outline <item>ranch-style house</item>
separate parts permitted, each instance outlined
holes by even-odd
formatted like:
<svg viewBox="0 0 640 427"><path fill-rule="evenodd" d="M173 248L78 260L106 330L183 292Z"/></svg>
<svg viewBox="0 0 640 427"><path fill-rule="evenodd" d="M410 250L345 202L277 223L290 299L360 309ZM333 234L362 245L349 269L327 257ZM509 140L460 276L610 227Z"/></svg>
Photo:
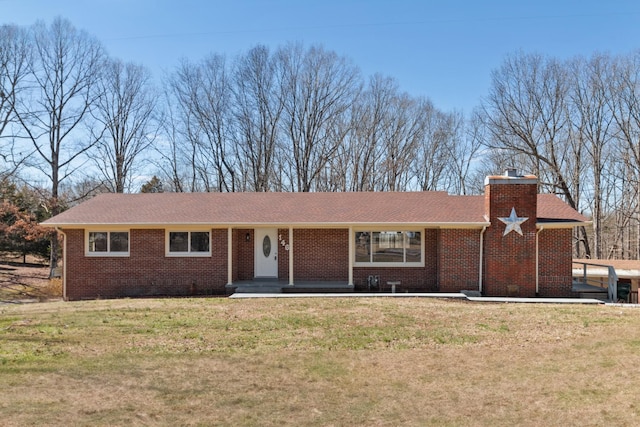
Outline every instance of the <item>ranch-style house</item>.
<svg viewBox="0 0 640 427"><path fill-rule="evenodd" d="M462 196L438 192L230 193L101 194L46 221L42 225L56 228L64 237L63 272L64 298L68 300L146 296L221 295L258 289L265 283L279 292L324 292L331 290L362 292L443 292L478 291L487 296L572 297L572 228L588 223L587 219L555 195L538 193L536 176L521 176L511 170L503 175L486 177L484 195Z"/></svg>

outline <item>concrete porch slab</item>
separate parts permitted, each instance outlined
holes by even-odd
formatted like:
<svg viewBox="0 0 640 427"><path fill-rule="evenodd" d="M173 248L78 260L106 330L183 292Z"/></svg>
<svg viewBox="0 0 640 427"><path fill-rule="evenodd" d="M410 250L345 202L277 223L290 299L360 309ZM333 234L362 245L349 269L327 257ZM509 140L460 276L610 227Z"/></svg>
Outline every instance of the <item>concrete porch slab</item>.
<svg viewBox="0 0 640 427"><path fill-rule="evenodd" d="M466 298L465 294L459 293L384 293L380 292L370 293L350 292L352 293L284 293L280 294L264 293L234 293L228 298L325 298L336 297L349 298L372 297L403 298L411 297L432 298Z"/></svg>
<svg viewBox="0 0 640 427"><path fill-rule="evenodd" d="M465 299L469 301L476 302L507 303L535 303L558 304L604 304L603 300L583 298L527 298L505 297L471 297L461 293L358 293L280 293L235 293L229 296L229 298L239 299L244 298L331 298L335 297L348 298L360 298L364 297L375 298L432 298L455 299Z"/></svg>
<svg viewBox="0 0 640 427"><path fill-rule="evenodd" d="M512 303L536 303L559 304L603 304L604 302L598 299L580 298L529 298L507 297L468 297L468 301L481 302L489 302Z"/></svg>

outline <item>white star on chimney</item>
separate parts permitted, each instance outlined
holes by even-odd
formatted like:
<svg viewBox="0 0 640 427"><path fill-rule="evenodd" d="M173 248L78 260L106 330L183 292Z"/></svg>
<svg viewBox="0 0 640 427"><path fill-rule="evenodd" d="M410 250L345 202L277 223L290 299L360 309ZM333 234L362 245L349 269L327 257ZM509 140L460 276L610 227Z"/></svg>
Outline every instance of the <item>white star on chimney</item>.
<svg viewBox="0 0 640 427"><path fill-rule="evenodd" d="M505 230L503 236L505 236L512 231L514 231L523 236L523 233L521 229L521 224L529 219L526 217L518 217L514 208L513 207L511 213L509 217L499 217L498 219L506 224Z"/></svg>

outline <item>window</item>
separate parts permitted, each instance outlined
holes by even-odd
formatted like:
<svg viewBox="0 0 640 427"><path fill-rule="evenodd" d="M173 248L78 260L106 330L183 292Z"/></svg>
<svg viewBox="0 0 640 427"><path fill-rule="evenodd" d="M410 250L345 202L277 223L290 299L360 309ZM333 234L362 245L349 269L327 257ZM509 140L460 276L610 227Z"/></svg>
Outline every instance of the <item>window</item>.
<svg viewBox="0 0 640 427"><path fill-rule="evenodd" d="M355 265L369 265L374 264L384 266L422 266L424 262L422 254L423 253L422 234L420 231L357 231L355 234Z"/></svg>
<svg viewBox="0 0 640 427"><path fill-rule="evenodd" d="M89 256L129 256L129 231L90 231L86 233L86 245L87 249L86 254Z"/></svg>
<svg viewBox="0 0 640 427"><path fill-rule="evenodd" d="M167 231L167 256L211 256L210 241L210 232L206 231Z"/></svg>

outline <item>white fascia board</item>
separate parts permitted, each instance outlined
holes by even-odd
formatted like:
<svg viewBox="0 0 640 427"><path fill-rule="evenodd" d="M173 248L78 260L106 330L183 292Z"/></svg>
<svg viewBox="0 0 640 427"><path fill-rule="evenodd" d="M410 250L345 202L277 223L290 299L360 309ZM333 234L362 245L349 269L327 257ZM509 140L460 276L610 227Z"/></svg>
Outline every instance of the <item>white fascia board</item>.
<svg viewBox="0 0 640 427"><path fill-rule="evenodd" d="M121 229L125 228L132 229L157 229L161 228L184 229L202 228L202 227L218 229L239 228L259 228L263 227L276 228L304 228L308 229L313 228L347 228L362 229L381 228L390 229L431 228L456 229L479 229L491 225L490 222L475 222L471 223L463 222L446 222L442 223L424 222L403 222L393 223L381 222L359 223L247 223L207 223L94 223L78 224L50 223L41 225L48 227L57 227L63 229Z"/></svg>
<svg viewBox="0 0 640 427"><path fill-rule="evenodd" d="M577 227L582 226L588 226L593 225L591 221L582 222L576 221L569 222L546 222L536 223L537 229L564 229Z"/></svg>

